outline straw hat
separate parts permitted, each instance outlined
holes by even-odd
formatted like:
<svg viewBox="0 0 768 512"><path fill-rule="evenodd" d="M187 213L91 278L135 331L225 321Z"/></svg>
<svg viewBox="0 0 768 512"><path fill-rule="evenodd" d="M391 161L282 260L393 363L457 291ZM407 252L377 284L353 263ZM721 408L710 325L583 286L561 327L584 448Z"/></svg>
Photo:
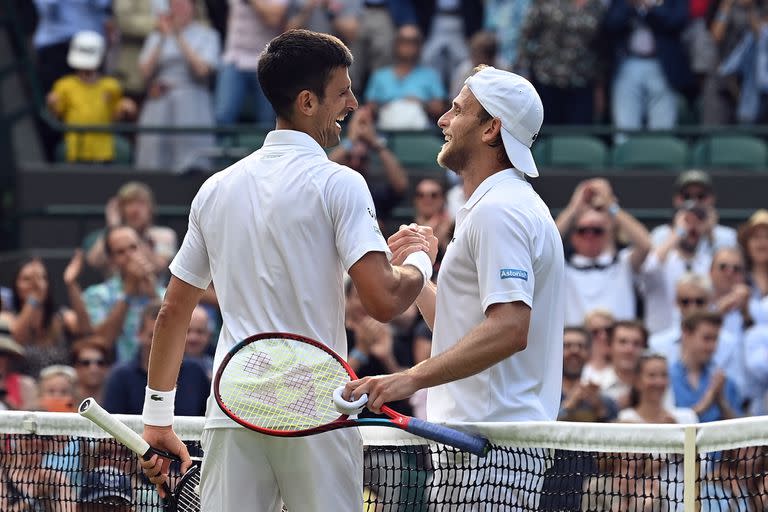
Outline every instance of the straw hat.
<svg viewBox="0 0 768 512"><path fill-rule="evenodd" d="M10 327L6 321L0 319L0 355L9 355L15 357L24 357L25 351L23 347L15 341L13 339L10 331Z"/></svg>
<svg viewBox="0 0 768 512"><path fill-rule="evenodd" d="M753 213L746 223L742 224L739 229L738 238L739 243L746 251L746 243L751 236L755 228L762 226L768 227L768 210L764 209L759 209Z"/></svg>

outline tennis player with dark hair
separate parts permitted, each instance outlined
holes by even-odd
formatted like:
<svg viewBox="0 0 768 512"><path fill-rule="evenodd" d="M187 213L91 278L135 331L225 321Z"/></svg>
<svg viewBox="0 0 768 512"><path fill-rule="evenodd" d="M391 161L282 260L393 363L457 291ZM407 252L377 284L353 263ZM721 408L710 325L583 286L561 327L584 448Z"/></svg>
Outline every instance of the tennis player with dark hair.
<svg viewBox="0 0 768 512"><path fill-rule="evenodd" d="M439 163L462 176L467 203L457 213L455 233L442 262L437 285L428 284L416 302L433 333L431 357L409 370L390 375L364 378L347 384L344 397L348 399L367 392L370 406L375 412L383 403L406 398L419 389L427 388L427 420L433 422L506 422L557 419L562 379L562 356L564 260L561 238L549 210L525 178L539 176L530 148L543 122L543 105L533 86L523 77L491 67L482 67L468 78L449 110L437 121L447 140L437 158ZM505 485L486 474L487 492L501 492L508 504L526 506L536 511L536 481L528 488L530 476L543 473L543 459L532 460L527 471L518 470ZM388 239L395 261L420 247L411 229L405 227ZM462 497L461 479L452 475L454 489L436 500L482 500L482 496ZM441 461L436 461L436 478L440 478Z"/></svg>
<svg viewBox="0 0 768 512"><path fill-rule="evenodd" d="M172 430L174 392L187 329L194 306L213 279L224 320L214 362L214 373L229 349L242 339L261 332L283 331L303 335L326 343L346 358L343 275L347 270L368 313L381 322L387 322L410 306L429 280L436 246L430 234L412 232L420 248L399 266L391 266L389 249L379 230L373 202L362 175L329 160L323 148L340 143L341 120L358 107L347 72L353 57L345 45L333 36L295 29L273 39L260 57L258 76L262 89L277 113L277 129L269 133L262 148L206 181L192 202L188 230L180 250L170 266L172 276L155 329L144 410L144 438L151 446L178 453L189 466L189 453ZM202 440L206 456L202 465L201 496L202 511L238 511L279 512L281 500L290 511L360 511L362 507L362 440L356 429L344 429L303 438L288 439L266 436L237 426L210 400ZM155 457L141 466L156 485L165 478L165 464Z"/></svg>

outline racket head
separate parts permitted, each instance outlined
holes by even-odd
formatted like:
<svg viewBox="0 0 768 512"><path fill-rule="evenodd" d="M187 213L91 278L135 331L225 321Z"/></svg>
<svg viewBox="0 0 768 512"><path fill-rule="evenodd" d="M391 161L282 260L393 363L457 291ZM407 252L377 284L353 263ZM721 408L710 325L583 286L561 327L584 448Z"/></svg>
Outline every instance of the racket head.
<svg viewBox="0 0 768 512"><path fill-rule="evenodd" d="M221 410L234 421L249 429L271 435L290 437L303 436L353 424L347 415L341 414L335 407L332 399L333 391L338 387L357 377L347 363L329 347L315 340L291 333L271 332L258 334L242 340L230 350L220 364L214 378L214 397Z"/></svg>
<svg viewBox="0 0 768 512"><path fill-rule="evenodd" d="M199 461L195 461L188 471L180 478L171 494L171 498L168 503L168 512L201 512L201 507L199 486L200 484L200 474L201 466Z"/></svg>

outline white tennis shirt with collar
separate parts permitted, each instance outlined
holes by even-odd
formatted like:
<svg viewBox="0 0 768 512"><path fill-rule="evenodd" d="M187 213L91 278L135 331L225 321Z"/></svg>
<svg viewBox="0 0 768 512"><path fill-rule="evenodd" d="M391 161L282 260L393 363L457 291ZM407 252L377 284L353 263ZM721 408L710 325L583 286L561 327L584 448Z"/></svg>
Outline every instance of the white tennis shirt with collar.
<svg viewBox="0 0 768 512"><path fill-rule="evenodd" d="M455 236L447 249L439 272L432 349L432 356L445 352L485 319L485 312L491 304L522 301L532 309L526 349L473 376L429 389L427 397L427 419L436 422L492 422L555 420L559 407L562 377L562 342L564 319L564 261L562 241L548 208L519 171L508 169L492 175L482 182L457 214Z"/></svg>
<svg viewBox="0 0 768 512"><path fill-rule="evenodd" d="M303 335L325 343L346 359L347 350L344 317L343 273L369 251L390 252L378 226L373 201L365 180L358 172L330 161L318 143L304 132L277 129L269 133L262 148L228 168L210 177L202 186L192 202L187 233L180 249L170 266L172 275L203 290L213 281L223 318L223 323L214 360L214 374L227 351L242 339L260 332L282 331ZM205 427L227 427L236 426L210 401Z"/></svg>

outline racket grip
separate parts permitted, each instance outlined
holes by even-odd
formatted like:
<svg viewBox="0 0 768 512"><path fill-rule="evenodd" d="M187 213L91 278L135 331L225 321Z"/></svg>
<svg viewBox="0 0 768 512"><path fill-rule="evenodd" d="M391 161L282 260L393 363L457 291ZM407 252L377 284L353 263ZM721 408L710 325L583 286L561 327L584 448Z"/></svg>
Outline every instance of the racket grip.
<svg viewBox="0 0 768 512"><path fill-rule="evenodd" d="M440 425L432 423L416 418L411 418L405 430L411 433L434 441L461 449L463 451L471 453L480 457L485 457L490 449L490 444L488 440L480 436L469 434Z"/></svg>

